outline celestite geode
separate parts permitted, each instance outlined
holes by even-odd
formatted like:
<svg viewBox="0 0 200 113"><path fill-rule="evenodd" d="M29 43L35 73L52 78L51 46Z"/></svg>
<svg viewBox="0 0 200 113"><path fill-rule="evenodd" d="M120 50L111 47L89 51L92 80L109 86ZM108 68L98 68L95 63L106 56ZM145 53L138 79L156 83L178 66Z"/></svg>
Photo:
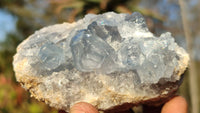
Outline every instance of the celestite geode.
<svg viewBox="0 0 200 113"><path fill-rule="evenodd" d="M37 31L18 46L16 55L14 57L13 65L17 81L20 82L25 89L30 91L31 95L35 97L36 99L45 101L49 105L58 109L64 109L66 112L74 104L78 102L86 102L90 103L100 110L109 110L121 106L121 109L127 109L137 104L144 104L150 102L155 102L163 100L173 95L180 85L181 75L187 67L189 58L185 50L177 45L170 33L164 33L159 37L153 35L148 29L144 19L141 14L136 12L130 15L128 14L117 14L113 12L109 12L101 15L88 14L83 19L73 23L66 23L49 26Z"/></svg>

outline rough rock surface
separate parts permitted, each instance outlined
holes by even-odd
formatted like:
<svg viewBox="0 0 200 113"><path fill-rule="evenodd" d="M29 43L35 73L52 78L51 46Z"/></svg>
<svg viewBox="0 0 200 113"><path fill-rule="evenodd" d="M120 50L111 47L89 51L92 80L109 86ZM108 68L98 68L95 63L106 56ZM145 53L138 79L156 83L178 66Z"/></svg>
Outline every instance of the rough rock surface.
<svg viewBox="0 0 200 113"><path fill-rule="evenodd" d="M136 12L130 15L128 14L118 14L111 12L100 15L88 14L83 19L73 23L66 23L49 26L37 31L18 46L16 55L14 57L13 65L17 81L37 99L44 101L51 106L60 109L68 111L71 106L76 103L81 101L90 103L100 110L108 110L120 107L120 109L126 109L138 104L144 104L150 102L157 102L165 99L173 95L180 85L181 76L188 64L189 57L185 50L177 45L170 33L164 33L159 37L153 35L148 29L142 15Z"/></svg>

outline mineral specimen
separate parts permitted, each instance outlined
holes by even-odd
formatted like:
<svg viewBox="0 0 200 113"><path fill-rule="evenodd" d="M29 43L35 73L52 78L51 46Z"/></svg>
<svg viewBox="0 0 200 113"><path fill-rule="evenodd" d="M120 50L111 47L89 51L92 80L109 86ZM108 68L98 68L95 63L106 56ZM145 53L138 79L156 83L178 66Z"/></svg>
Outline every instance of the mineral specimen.
<svg viewBox="0 0 200 113"><path fill-rule="evenodd" d="M13 65L17 81L37 99L44 101L51 106L60 109L68 111L71 106L78 102L86 102L90 103L100 110L106 110L117 109L117 107L122 107L119 109L123 110L138 104L146 104L150 102L155 102L163 100L172 96L178 88L182 77L181 75L187 67L189 58L185 50L177 45L170 33L164 33L159 37L153 35L148 29L144 19L141 14L136 12L132 14L117 14L112 12L99 15L89 14L75 23L66 23L49 26L37 31L18 46L16 55L14 57Z"/></svg>

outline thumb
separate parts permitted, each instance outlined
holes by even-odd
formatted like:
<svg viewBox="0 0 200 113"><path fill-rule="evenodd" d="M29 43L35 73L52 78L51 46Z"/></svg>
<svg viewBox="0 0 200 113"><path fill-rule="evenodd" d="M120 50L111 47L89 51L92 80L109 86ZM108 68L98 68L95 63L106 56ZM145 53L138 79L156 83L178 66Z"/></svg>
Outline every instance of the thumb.
<svg viewBox="0 0 200 113"><path fill-rule="evenodd" d="M162 111L161 113L187 113L187 104L186 100L182 97L180 96L176 96L178 97L175 97L169 101L163 106Z"/></svg>
<svg viewBox="0 0 200 113"><path fill-rule="evenodd" d="M78 102L80 103L77 103L71 107L70 112L71 113L99 113L97 109L95 107L88 103L82 102Z"/></svg>

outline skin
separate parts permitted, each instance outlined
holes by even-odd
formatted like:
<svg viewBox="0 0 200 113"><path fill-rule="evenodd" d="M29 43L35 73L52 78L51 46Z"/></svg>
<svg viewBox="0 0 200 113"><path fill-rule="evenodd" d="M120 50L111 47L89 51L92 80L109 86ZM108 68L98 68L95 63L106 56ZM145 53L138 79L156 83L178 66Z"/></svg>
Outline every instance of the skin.
<svg viewBox="0 0 200 113"><path fill-rule="evenodd" d="M161 113L187 113L187 104L186 100L182 97L180 96L176 96L166 103L165 104L162 108L161 111ZM71 107L73 108L70 109L70 113L99 113L97 109L95 107L88 103L83 102L79 102L81 103L78 103Z"/></svg>
<svg viewBox="0 0 200 113"><path fill-rule="evenodd" d="M176 96L178 97L175 97L166 103L163 107L161 113L187 113L187 104L186 100L182 97L180 96Z"/></svg>
<svg viewBox="0 0 200 113"><path fill-rule="evenodd" d="M93 106L91 104L83 102L78 102L80 103L77 103L73 106L72 107L70 110L70 113L99 113L97 109Z"/></svg>

